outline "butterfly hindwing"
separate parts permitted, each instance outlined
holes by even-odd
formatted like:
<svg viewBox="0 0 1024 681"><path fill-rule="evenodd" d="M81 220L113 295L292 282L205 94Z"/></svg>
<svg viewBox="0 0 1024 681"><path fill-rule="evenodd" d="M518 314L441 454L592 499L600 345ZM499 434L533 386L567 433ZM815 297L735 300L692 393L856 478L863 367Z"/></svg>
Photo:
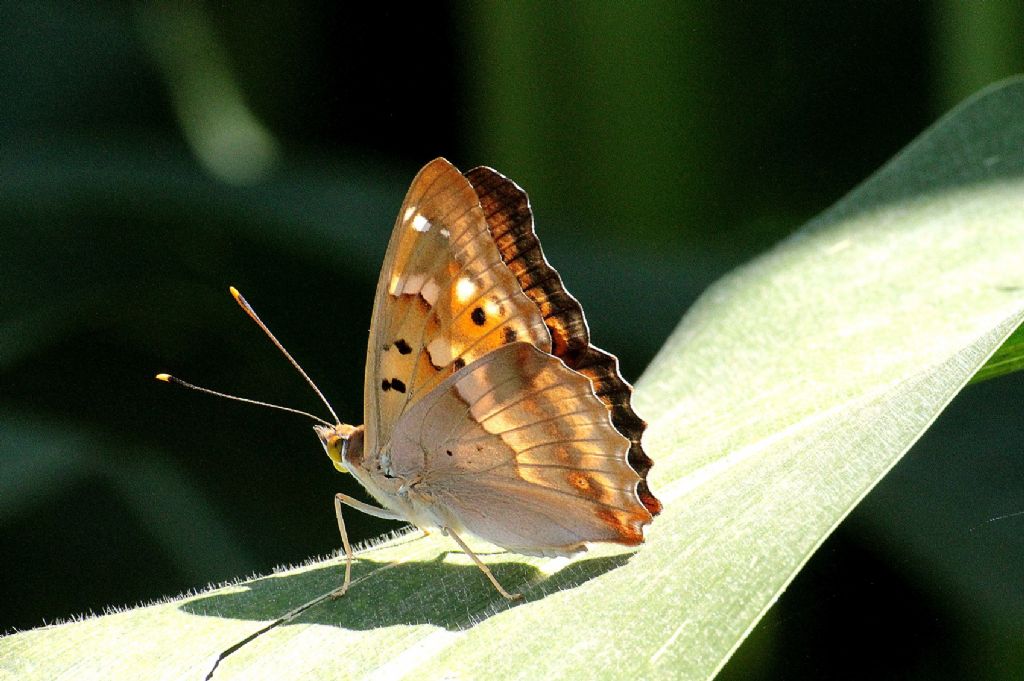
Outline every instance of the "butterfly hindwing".
<svg viewBox="0 0 1024 681"><path fill-rule="evenodd" d="M450 527L464 528L500 546L522 553L565 554L579 550L586 541L607 541L633 545L643 542L642 528L652 517L635 495L640 476L628 465L626 454L631 443L612 426L606 406L596 398L586 377L566 367L561 360L526 343L514 343L500 348L454 374L406 412L394 432L390 452L392 473L412 482L409 493L445 515L438 520Z"/></svg>

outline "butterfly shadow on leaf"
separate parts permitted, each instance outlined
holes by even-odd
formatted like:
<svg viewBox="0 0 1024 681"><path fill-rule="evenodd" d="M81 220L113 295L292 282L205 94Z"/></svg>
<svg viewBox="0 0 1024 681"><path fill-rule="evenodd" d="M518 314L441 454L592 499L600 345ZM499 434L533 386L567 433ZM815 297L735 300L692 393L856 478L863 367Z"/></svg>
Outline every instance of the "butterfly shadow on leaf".
<svg viewBox="0 0 1024 681"><path fill-rule="evenodd" d="M356 630L367 630L395 625L428 624L454 631L467 629L496 614L560 591L582 587L591 579L626 564L633 552L576 560L550 576L513 554L495 554L487 561L498 580L523 594L522 600L511 602L498 595L477 567L457 551L445 551L432 560L389 562L360 558L354 565L352 587L344 597L324 600L282 624L321 624ZM344 568L335 562L301 572L267 576L242 585L243 591L196 596L182 604L179 609L194 615L261 621L274 620L283 617L294 609L340 586ZM499 556L508 556L507 560L494 560Z"/></svg>

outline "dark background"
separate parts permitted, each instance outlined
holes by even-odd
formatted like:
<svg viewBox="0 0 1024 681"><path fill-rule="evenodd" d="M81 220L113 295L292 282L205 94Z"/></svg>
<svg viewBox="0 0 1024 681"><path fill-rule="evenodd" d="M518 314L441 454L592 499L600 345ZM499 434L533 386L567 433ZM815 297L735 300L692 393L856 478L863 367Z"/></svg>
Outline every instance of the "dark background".
<svg viewBox="0 0 1024 681"><path fill-rule="evenodd" d="M1019 2L833 2L510 5L463 3L352 11L331 2L267 2L241 4L0 3L0 628L0 632L166 595L331 552L339 544L331 506L334 491L355 493L353 480L335 473L304 420L177 390L151 380L161 370L226 391L323 413L314 396L226 294L229 283L239 287L348 421L360 421L363 362L373 288L391 226L408 183L423 163L442 154L462 168L491 164L529 190L548 256L586 307L596 341L622 358L625 376L635 379L702 288L832 204L964 96L1024 67L1024 9ZM724 678L1016 678L1024 665L1024 515L985 521L1024 510L1024 432L1020 420L1024 381L1012 376L970 388L827 542L726 668ZM380 534L389 524L348 514L355 540Z"/></svg>

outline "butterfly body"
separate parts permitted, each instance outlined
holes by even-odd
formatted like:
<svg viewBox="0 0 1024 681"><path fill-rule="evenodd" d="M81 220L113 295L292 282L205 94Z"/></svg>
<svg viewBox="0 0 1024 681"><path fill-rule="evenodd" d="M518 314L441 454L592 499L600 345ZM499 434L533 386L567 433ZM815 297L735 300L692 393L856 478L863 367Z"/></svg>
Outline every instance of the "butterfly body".
<svg viewBox="0 0 1024 681"><path fill-rule="evenodd" d="M458 534L468 531L498 546L524 554L565 555L584 550L586 542L642 543L644 528L662 508L647 486L646 477L651 464L640 443L644 425L630 407L631 387L619 376L616 358L590 345L584 315L540 250L526 193L492 169L478 167L464 175L442 158L422 168L407 194L393 231L378 284L368 345L364 395L364 426L315 426L326 451L339 469L351 472L384 509L378 509L339 494L339 523L351 562L340 514L340 502L383 517L407 520L423 529L440 528L466 548ZM506 593L476 556L471 554L499 590Z"/></svg>

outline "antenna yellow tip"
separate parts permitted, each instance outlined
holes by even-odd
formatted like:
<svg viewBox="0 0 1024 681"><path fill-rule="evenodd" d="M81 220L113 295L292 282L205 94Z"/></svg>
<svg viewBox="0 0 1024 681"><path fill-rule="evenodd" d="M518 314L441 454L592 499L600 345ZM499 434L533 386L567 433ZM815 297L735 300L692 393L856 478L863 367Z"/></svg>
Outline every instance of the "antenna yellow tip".
<svg viewBox="0 0 1024 681"><path fill-rule="evenodd" d="M240 299L241 298L241 294L239 292L234 286L229 286L229 290L231 294L236 300L236 301Z"/></svg>
<svg viewBox="0 0 1024 681"><path fill-rule="evenodd" d="M169 382L171 378L170 374L165 373L161 373L154 376L157 380L165 382Z"/></svg>

